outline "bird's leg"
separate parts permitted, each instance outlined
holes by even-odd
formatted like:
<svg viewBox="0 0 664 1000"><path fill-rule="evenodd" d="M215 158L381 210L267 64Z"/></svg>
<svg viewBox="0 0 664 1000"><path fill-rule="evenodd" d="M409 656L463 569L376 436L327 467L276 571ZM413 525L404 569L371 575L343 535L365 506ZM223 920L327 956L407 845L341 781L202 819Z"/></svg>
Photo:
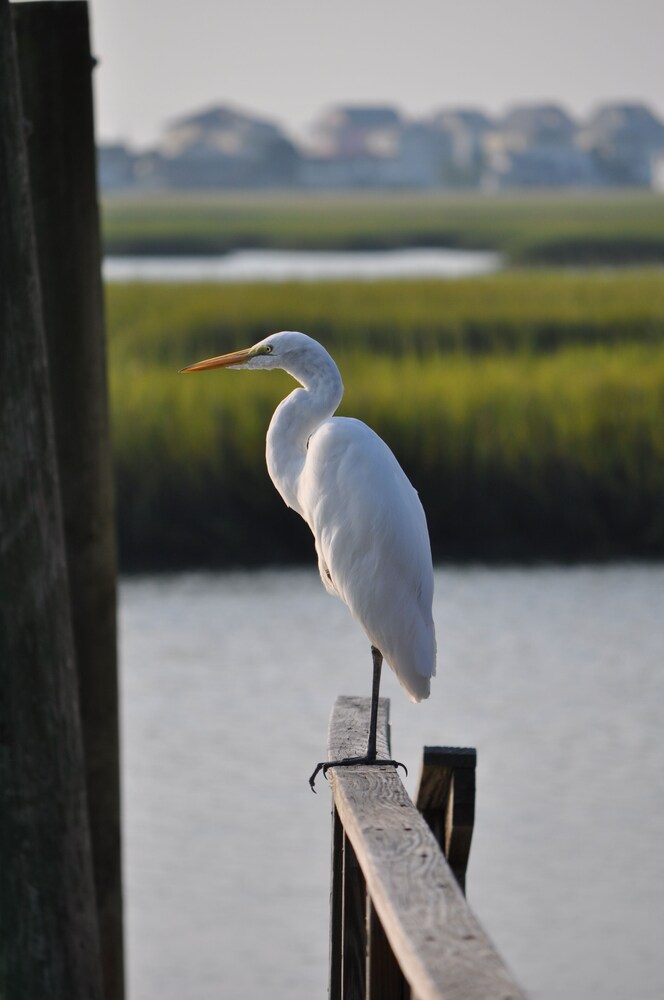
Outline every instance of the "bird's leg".
<svg viewBox="0 0 664 1000"><path fill-rule="evenodd" d="M380 681L383 658L382 654L373 644L371 648L373 663L373 671L372 694L370 712L370 723L366 756L370 760L375 760L377 755L376 744L376 736Z"/></svg>
<svg viewBox="0 0 664 1000"><path fill-rule="evenodd" d="M331 767L359 765L373 765L402 767L407 775L407 769L404 764L395 760L385 760L377 758L377 723L380 681L383 658L382 653L372 644L371 648L373 661L373 677L368 740L366 754L362 756L345 758L333 761L319 762L309 780L310 788L315 792L315 780L319 771L323 770L324 778Z"/></svg>

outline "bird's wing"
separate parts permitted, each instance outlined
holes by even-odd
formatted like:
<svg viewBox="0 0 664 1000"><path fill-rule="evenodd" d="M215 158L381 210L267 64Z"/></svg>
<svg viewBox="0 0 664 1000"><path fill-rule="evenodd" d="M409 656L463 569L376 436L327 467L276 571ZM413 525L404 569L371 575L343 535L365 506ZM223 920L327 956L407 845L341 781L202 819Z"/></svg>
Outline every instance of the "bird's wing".
<svg viewBox="0 0 664 1000"><path fill-rule="evenodd" d="M419 700L429 694L429 680L435 671L435 638L432 618L433 574L429 539L424 511L416 493L386 443L361 421L337 417L325 421L310 438L304 469L298 483L298 500L314 535L323 583L343 599L374 645L379 648L412 699Z"/></svg>

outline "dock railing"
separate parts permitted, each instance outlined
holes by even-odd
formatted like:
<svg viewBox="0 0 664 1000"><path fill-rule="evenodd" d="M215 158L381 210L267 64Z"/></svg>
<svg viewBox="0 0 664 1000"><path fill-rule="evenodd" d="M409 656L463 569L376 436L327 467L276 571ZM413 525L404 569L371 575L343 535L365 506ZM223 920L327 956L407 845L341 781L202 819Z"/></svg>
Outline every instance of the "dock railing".
<svg viewBox="0 0 664 1000"><path fill-rule="evenodd" d="M328 770L333 799L329 998L335 1000L525 1000L525 996L466 902L464 888L474 815L476 752L471 749L426 747L415 805L411 800L394 766L348 767ZM339 697L331 715L328 739L328 760L363 754L369 719L369 698ZM380 699L378 729L378 754L390 758L389 700Z"/></svg>

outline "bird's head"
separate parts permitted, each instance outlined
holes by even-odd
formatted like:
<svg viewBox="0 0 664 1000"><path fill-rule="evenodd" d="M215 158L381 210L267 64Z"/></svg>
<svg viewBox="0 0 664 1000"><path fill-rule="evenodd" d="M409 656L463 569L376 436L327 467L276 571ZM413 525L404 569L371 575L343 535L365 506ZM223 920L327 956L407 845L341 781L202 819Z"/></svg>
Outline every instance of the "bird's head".
<svg viewBox="0 0 664 1000"><path fill-rule="evenodd" d="M297 375L302 366L328 355L324 348L312 338L300 332L279 332L267 337L251 347L195 363L182 369L180 373L188 373L216 368L259 370L282 369Z"/></svg>

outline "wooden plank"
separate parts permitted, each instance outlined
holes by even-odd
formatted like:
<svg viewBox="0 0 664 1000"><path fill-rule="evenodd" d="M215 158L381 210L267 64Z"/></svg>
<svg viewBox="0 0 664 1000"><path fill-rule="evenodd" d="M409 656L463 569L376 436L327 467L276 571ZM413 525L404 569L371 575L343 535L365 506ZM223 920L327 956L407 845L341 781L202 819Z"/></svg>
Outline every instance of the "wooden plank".
<svg viewBox="0 0 664 1000"><path fill-rule="evenodd" d="M366 1000L409 1000L410 990L392 950L374 906L369 896L367 896L367 971Z"/></svg>
<svg viewBox="0 0 664 1000"><path fill-rule="evenodd" d="M357 767L333 769L328 773L337 810L365 877L368 891L391 946L414 995L421 1000L520 1000L524 995L468 905L428 825L412 803L394 767ZM369 699L338 698L329 723L328 759L360 753L365 742L369 715ZM381 698L379 713L379 746L384 756L389 755L388 702Z"/></svg>
<svg viewBox="0 0 664 1000"><path fill-rule="evenodd" d="M343 907L343 843L344 835L342 826L336 809L333 804L332 813L332 849L331 872L330 909L329 982L328 996L330 1000L341 1000L342 941Z"/></svg>
<svg viewBox="0 0 664 1000"><path fill-rule="evenodd" d="M99 1000L103 995L86 799L84 764L50 391L24 137L25 119L22 106L10 5L0 0L0 373L0 997L33 1000Z"/></svg>
<svg viewBox="0 0 664 1000"><path fill-rule="evenodd" d="M474 823L476 752L473 748L424 747L422 767L415 799L416 805L430 827L443 851L461 888L465 893L465 881Z"/></svg>
<svg viewBox="0 0 664 1000"><path fill-rule="evenodd" d="M92 72L87 3L77 0L11 4L17 41L24 117L30 123L27 145L31 196L33 205L57 453L87 777L87 796L104 973L105 1000L123 1000L123 976L118 699L116 652L116 542L108 407L92 92Z"/></svg>
<svg viewBox="0 0 664 1000"><path fill-rule="evenodd" d="M366 888L364 878L351 843L344 833L343 840L343 917L342 940L342 1000L364 1000L365 996L366 947L367 943L366 928Z"/></svg>

